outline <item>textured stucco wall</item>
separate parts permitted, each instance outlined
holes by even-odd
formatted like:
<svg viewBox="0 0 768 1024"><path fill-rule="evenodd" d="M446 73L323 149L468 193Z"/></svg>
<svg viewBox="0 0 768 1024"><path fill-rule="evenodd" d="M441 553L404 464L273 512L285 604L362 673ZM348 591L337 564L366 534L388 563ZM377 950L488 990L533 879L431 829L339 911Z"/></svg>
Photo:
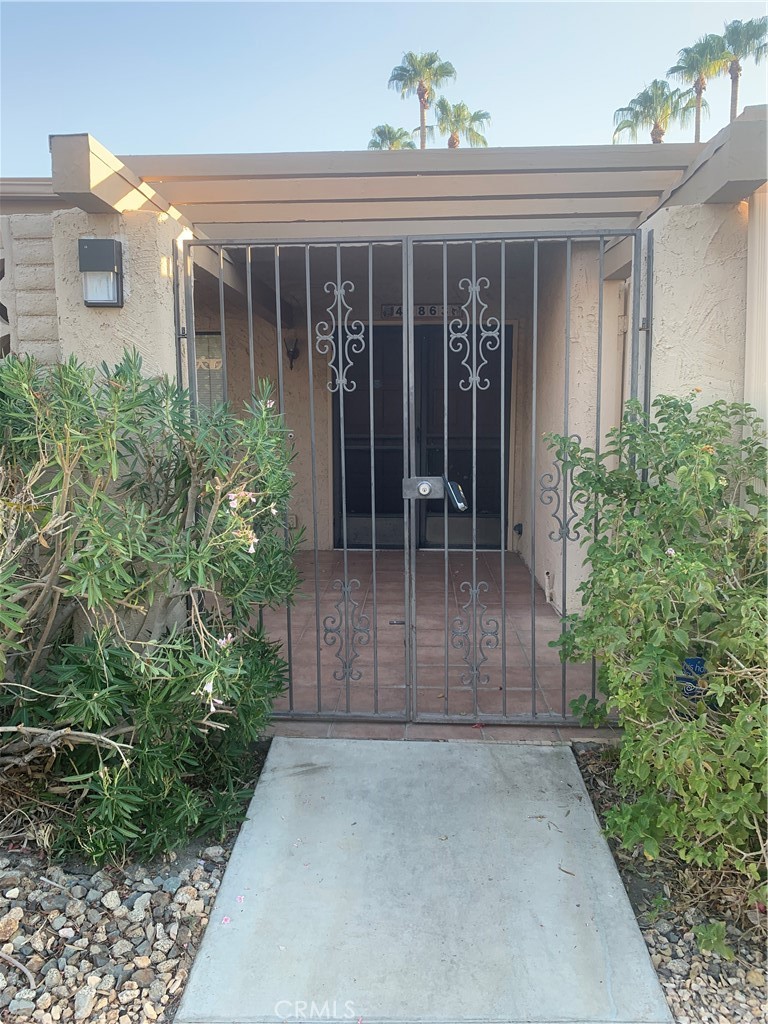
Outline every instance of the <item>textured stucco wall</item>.
<svg viewBox="0 0 768 1024"><path fill-rule="evenodd" d="M745 358L744 401L753 405L764 421L768 421L768 363L766 350L768 346L768 185L765 185L750 197L749 207L747 277L746 344Z"/></svg>
<svg viewBox="0 0 768 1024"><path fill-rule="evenodd" d="M541 478L554 471L553 459L542 438L546 432L563 433L565 428L565 376L567 291L566 286L566 244L541 245L539 271L537 371L536 458L533 473L536 543L536 578L543 588L549 581L555 606L562 607L563 543L549 536L560 529L554 511L562 518L562 488L549 505L542 502ZM568 399L568 430L594 448L597 427L599 262L597 243L573 243L571 257L569 394ZM523 524L523 534L518 548L527 565L531 565L531 507L532 351L529 331L520 357L517 414L517 479L514 514ZM617 282L604 282L603 301L600 424L601 437L619 421L621 411L622 336L619 325L622 286ZM586 575L582 549L576 541L567 543L567 606L572 611L578 607L577 587Z"/></svg>
<svg viewBox="0 0 768 1024"><path fill-rule="evenodd" d="M175 378L176 367L171 260L172 248L180 230L177 224L164 214L130 213L124 215L92 214L73 209L53 213L53 248L55 271L55 285L61 358L73 355L89 364L116 363L126 348L135 348L142 355L144 371L149 375L167 374ZM123 243L124 303L123 308L88 308L83 304L81 275L78 266L78 241L80 237L117 238Z"/></svg>
<svg viewBox="0 0 768 1024"><path fill-rule="evenodd" d="M683 395L700 386L704 400L742 401L744 392L744 359L747 295L747 203L737 204L713 204L671 208L657 212L643 227L645 235L652 228L654 233L653 348L651 370L651 397L662 393Z"/></svg>
<svg viewBox="0 0 768 1024"><path fill-rule="evenodd" d="M290 512L296 516L298 526L305 528L305 546L313 544L313 516L308 362L307 357L306 328L288 331L291 341L298 337L301 353L292 371L283 350L285 421L288 429L293 433L296 455L293 465L296 481ZM327 387L329 371L325 361L317 357L313 360L315 412L315 452L317 479L318 547L324 551L333 547L332 399ZM244 297L226 288L224 305L227 348L228 396L235 409L242 408L250 396L247 305ZM267 379L273 386L276 401L278 376L276 327L254 311L253 327L255 372L257 379ZM220 331L219 297L210 289L197 289L195 324L198 331Z"/></svg>
<svg viewBox="0 0 768 1024"><path fill-rule="evenodd" d="M0 217L0 238L6 273L0 285L0 301L6 306L8 313L11 352L32 355L44 363L54 363L60 358L59 336L56 305L52 214L17 214Z"/></svg>

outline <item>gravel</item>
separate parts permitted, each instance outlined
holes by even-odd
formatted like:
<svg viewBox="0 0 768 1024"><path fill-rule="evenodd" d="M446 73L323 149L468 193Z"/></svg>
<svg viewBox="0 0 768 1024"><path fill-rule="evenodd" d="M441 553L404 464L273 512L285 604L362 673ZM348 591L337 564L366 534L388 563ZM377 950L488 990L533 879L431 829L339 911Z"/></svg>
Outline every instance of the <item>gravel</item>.
<svg viewBox="0 0 768 1024"><path fill-rule="evenodd" d="M676 1024L763 1024L768 1018L768 993L766 987L766 963L765 932L756 927L745 930L729 919L728 910L706 913L704 908L692 904L685 894L690 887L686 874L692 869L671 859L650 863L611 846L665 996ZM574 751L597 812L601 819L606 809L620 799L613 786L613 762L592 744L574 747ZM694 929L713 920L724 920L726 924L726 942L733 954L732 960L699 949Z"/></svg>
<svg viewBox="0 0 768 1024"><path fill-rule="evenodd" d="M142 1024L172 1020L226 865L229 851L220 846L201 849L189 848L171 864L133 865L123 870L68 869L47 865L42 855L31 853L0 855L0 1020L9 1024L71 1022L94 1024ZM29 974L10 963L9 959L26 968Z"/></svg>

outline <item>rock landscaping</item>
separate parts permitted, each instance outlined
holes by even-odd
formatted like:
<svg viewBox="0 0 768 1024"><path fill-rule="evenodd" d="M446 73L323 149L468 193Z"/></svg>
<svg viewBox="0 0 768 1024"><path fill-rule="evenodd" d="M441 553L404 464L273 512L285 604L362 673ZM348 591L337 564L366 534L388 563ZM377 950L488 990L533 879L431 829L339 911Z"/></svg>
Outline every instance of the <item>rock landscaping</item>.
<svg viewBox="0 0 768 1024"><path fill-rule="evenodd" d="M734 920L726 904L708 907L692 889L693 871L674 858L662 856L653 863L612 845L612 850L675 1022L679 1024L764 1024L768 1010L764 920L752 911L753 920ZM599 817L620 798L613 784L614 756L604 748L576 745L575 754ZM733 956L730 960L715 952L702 952L694 930L714 919L726 921L726 942Z"/></svg>
<svg viewBox="0 0 768 1024"><path fill-rule="evenodd" d="M29 853L0 855L0 1019L11 1024L34 1021L46 1024L61 1021L84 1021L100 1024L140 1024L171 1021L218 889L229 851L220 845L203 849L191 848L163 866L130 866L124 870L74 871L46 865L44 857Z"/></svg>

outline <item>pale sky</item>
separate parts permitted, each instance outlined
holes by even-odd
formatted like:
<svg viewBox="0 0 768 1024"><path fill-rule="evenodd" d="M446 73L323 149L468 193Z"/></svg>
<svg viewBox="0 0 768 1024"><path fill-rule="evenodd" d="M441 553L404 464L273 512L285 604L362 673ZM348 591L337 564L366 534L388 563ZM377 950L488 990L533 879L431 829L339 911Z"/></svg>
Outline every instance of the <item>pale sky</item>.
<svg viewBox="0 0 768 1024"><path fill-rule="evenodd" d="M459 77L444 91L447 98L490 111L489 145L500 146L610 143L613 112L676 62L677 51L708 32L721 32L725 20L756 18L767 11L765 4L749 2L639 2L377 3L138 2L130 3L1 3L2 41L0 173L7 176L49 176L48 134L88 131L114 153L267 152L365 148L374 125L386 122L412 130L418 123L418 100L403 101L386 84L404 50L436 50L455 65ZM726 78L711 82L706 94L712 111L704 123L705 140L727 123L730 81ZM740 105L766 103L766 63L745 66ZM667 141L692 141L692 129L669 131Z"/></svg>

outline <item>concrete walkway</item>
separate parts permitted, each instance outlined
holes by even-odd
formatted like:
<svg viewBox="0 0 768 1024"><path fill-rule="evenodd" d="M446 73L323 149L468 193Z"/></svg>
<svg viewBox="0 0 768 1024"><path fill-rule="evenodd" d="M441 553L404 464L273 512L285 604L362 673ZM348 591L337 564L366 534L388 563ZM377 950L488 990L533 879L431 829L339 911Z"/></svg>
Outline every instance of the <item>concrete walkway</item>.
<svg viewBox="0 0 768 1024"><path fill-rule="evenodd" d="M394 742L390 741L274 738L247 820L241 830L176 1020L176 1024L251 1024L289 1019L377 1022L588 1024L669 1024L671 1019L628 900L569 747L472 742Z"/></svg>

